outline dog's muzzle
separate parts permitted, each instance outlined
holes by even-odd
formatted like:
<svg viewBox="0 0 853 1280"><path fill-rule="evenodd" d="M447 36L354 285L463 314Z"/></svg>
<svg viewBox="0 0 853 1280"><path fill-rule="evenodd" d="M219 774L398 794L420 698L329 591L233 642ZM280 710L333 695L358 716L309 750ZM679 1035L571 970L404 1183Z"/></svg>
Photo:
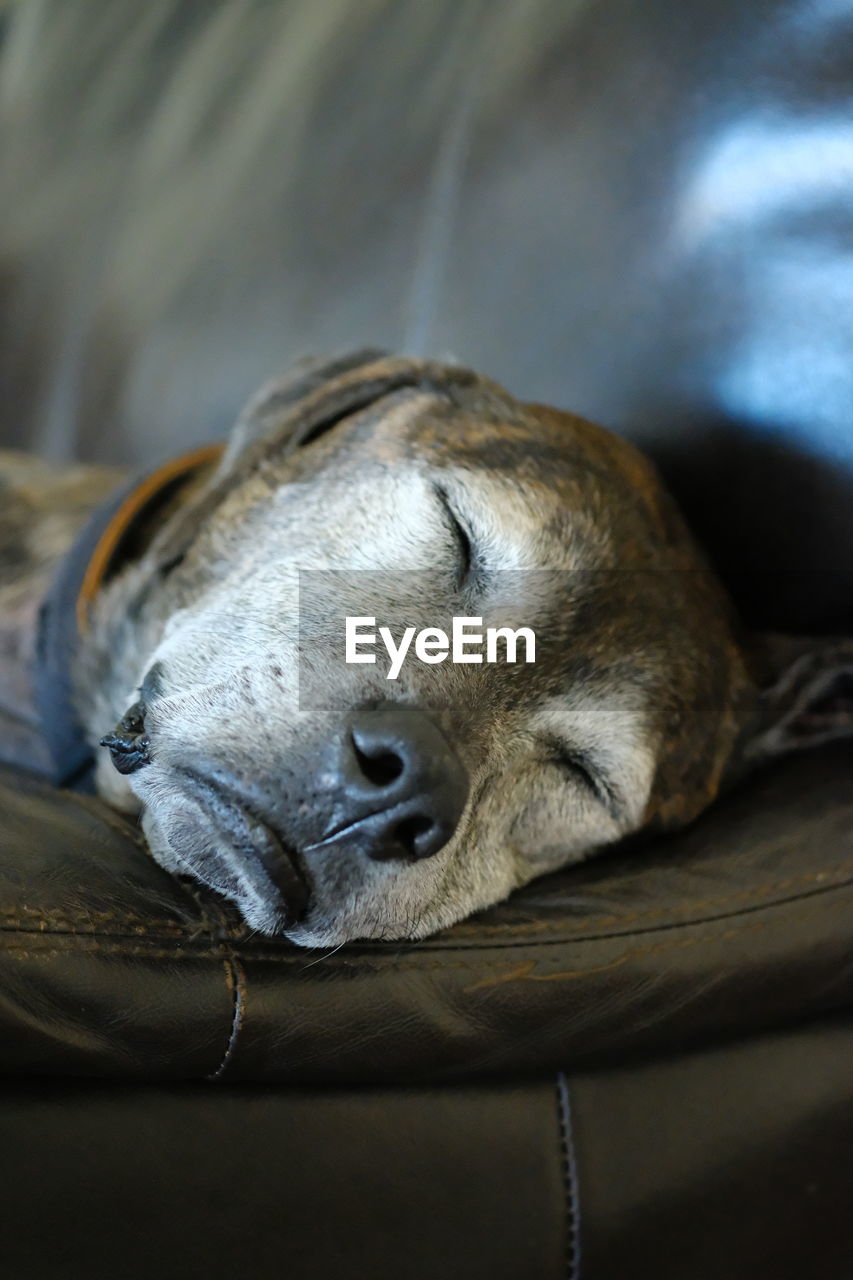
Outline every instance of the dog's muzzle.
<svg viewBox="0 0 853 1280"><path fill-rule="evenodd" d="M166 836L179 859L204 882L219 888L236 874L263 894L262 881L269 885L270 908L280 912L280 928L302 919L309 904L312 860L319 857L368 859L374 862L412 864L437 855L453 837L467 804L469 786L465 768L443 733L423 709L399 703L379 702L357 708L334 739L319 753L314 776L324 778L324 789L308 813L283 782L280 790L238 779L225 764L212 758L171 764L175 782L192 802L214 839L200 858L183 849L185 838L192 846L196 831ZM152 762L151 745L145 726L145 704L137 702L103 740L119 773L131 774Z"/></svg>

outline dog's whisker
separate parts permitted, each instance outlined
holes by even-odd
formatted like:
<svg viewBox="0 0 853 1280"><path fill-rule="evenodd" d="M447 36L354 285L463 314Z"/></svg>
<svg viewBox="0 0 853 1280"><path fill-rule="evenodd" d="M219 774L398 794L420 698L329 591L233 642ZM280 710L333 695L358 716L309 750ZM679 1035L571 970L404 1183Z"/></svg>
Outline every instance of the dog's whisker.
<svg viewBox="0 0 853 1280"><path fill-rule="evenodd" d="M328 959L339 951L346 945L347 940L345 939L340 943L328 952L305 965L300 967L302 971L311 967Z"/></svg>

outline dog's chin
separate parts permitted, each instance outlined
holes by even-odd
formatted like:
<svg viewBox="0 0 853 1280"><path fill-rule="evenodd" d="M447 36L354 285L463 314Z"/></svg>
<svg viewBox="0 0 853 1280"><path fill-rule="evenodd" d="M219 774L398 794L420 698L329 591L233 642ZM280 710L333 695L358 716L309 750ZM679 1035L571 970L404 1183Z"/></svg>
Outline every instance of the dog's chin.
<svg viewBox="0 0 853 1280"><path fill-rule="evenodd" d="M320 919L313 923L310 915L296 927L285 929L285 937L295 945L306 949L335 948L354 942L368 943L373 942L414 942L436 931L437 926L425 921L417 928L410 919L394 921L377 910L374 920L354 919L346 917L336 920Z"/></svg>

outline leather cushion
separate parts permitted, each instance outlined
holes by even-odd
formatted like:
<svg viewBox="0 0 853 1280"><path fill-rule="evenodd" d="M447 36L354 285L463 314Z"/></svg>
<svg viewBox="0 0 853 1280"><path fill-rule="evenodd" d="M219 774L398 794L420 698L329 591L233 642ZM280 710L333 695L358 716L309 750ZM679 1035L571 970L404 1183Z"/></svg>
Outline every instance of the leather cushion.
<svg viewBox="0 0 853 1280"><path fill-rule="evenodd" d="M151 859L135 827L95 800L55 792L18 773L0 777L0 1070L152 1079L231 1078L298 1083L392 1083L480 1078L515 1071L574 1069L623 1060L628 1054L697 1045L850 1006L853 989L853 749L848 745L791 759L729 796L682 835L628 848L538 881L487 913L420 944L353 944L328 956L250 934L221 900L162 871Z"/></svg>

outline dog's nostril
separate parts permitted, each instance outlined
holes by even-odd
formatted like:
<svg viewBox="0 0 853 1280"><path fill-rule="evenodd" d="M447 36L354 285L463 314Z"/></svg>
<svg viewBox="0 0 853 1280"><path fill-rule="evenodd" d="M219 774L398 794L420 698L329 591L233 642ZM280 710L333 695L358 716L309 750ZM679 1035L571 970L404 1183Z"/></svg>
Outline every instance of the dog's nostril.
<svg viewBox="0 0 853 1280"><path fill-rule="evenodd" d="M430 833L435 825L431 819L425 816L418 815L403 819L394 829L393 834L395 842L410 856L417 856L424 837Z"/></svg>
<svg viewBox="0 0 853 1280"><path fill-rule="evenodd" d="M439 852L453 835L465 806L469 787L465 770L443 733L422 708L399 703L368 704L354 711L343 740L340 761L339 831L347 831L345 842L377 860L419 861Z"/></svg>
<svg viewBox="0 0 853 1280"><path fill-rule="evenodd" d="M353 746L358 764L365 778L378 787L384 787L397 780L403 772L405 765L400 756L390 751L385 751L373 756L366 754L353 738Z"/></svg>

